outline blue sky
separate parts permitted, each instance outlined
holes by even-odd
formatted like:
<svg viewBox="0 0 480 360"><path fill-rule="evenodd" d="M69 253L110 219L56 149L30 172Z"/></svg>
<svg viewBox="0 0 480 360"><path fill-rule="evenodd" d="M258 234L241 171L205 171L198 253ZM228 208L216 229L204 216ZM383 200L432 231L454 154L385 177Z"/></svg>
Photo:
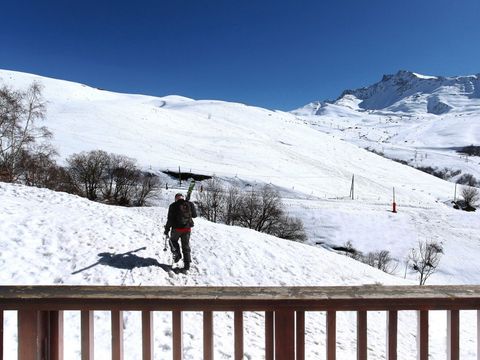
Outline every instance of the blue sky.
<svg viewBox="0 0 480 360"><path fill-rule="evenodd" d="M380 80L382 75L404 69L431 75L463 75L480 73L480 0L333 0L329 1L213 0L128 1L4 0L0 8L0 68L27 72L79 82L114 91L159 95L177 94L198 99L216 99L240 102L270 108L289 110L299 107L311 101L336 98L344 89L361 87Z"/></svg>

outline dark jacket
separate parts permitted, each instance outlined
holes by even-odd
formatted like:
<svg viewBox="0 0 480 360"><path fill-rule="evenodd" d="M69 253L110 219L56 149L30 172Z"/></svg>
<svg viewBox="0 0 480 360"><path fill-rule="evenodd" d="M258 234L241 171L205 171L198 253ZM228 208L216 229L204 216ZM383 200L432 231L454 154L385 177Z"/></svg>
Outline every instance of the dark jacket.
<svg viewBox="0 0 480 360"><path fill-rule="evenodd" d="M189 229L193 226L193 222L187 225L178 223L181 216L181 212L180 208L181 204L186 202L190 206L191 214L192 218L196 218L197 214L195 206L192 202L184 200L185 199L180 199L170 205L168 211L167 222L165 226L165 233L167 233L171 228L176 229Z"/></svg>

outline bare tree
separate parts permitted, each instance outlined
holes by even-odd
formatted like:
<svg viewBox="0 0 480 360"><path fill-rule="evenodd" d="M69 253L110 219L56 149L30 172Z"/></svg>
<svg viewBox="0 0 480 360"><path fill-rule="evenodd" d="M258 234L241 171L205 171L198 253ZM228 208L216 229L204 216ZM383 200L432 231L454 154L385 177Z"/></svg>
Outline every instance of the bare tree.
<svg viewBox="0 0 480 360"><path fill-rule="evenodd" d="M426 281L436 270L440 261L441 257L443 253L443 246L435 241L426 241L419 241L418 248L413 248L409 255L409 259L411 263L412 270L416 271L419 276L419 285L424 285Z"/></svg>
<svg viewBox="0 0 480 360"><path fill-rule="evenodd" d="M223 214L223 222L228 225L234 225L237 223L239 216L239 212L241 204L241 200L242 198L240 190L234 186L230 186L227 190L225 197L225 204Z"/></svg>
<svg viewBox="0 0 480 360"><path fill-rule="evenodd" d="M257 231L273 234L276 227L279 223L283 214L283 208L280 197L278 192L268 185L264 185L259 192L252 190L245 193L242 196L238 222L242 226L253 229Z"/></svg>
<svg viewBox="0 0 480 360"><path fill-rule="evenodd" d="M68 167L68 171L76 188L86 197L91 200L97 200L99 196L99 192L101 187L102 181L105 175L105 170L109 161L109 156L105 151L99 150L87 152L72 155L67 159Z"/></svg>
<svg viewBox="0 0 480 360"><path fill-rule="evenodd" d="M197 193L197 201L200 212L206 219L213 222L217 222L220 218L220 215L223 214L223 210L225 203L225 189L217 178L214 177L206 181L203 192Z"/></svg>
<svg viewBox="0 0 480 360"><path fill-rule="evenodd" d="M135 197L135 206L144 206L147 200L155 198L158 194L162 186L160 182L158 177L153 174L149 173L140 173L138 179L136 186Z"/></svg>
<svg viewBox="0 0 480 360"><path fill-rule="evenodd" d="M137 168L135 160L123 155L109 154L105 161L103 175L101 179L101 190L104 200L111 203L119 205L129 205L136 192L136 186L140 179L141 175Z"/></svg>
<svg viewBox="0 0 480 360"><path fill-rule="evenodd" d="M25 91L15 91L5 86L0 89L0 180L11 182L17 181L21 175L21 160L25 153L32 152L32 147L45 139L49 139L52 135L50 131L45 127L40 127L36 125L38 120L44 119L46 111L45 104L42 98L40 83L35 82Z"/></svg>
<svg viewBox="0 0 480 360"><path fill-rule="evenodd" d="M56 186L56 174L54 169L58 167L53 157L57 153L48 149L48 148L43 151L39 150L31 153L27 151L23 151L20 160L19 166L21 169L22 176L22 181L28 186L45 187L53 190Z"/></svg>
<svg viewBox="0 0 480 360"><path fill-rule="evenodd" d="M261 202L259 197L257 193L252 188L251 190L242 194L241 201L241 205L239 211L238 221L239 225L248 228L252 229L256 229L256 219L260 216L261 208Z"/></svg>

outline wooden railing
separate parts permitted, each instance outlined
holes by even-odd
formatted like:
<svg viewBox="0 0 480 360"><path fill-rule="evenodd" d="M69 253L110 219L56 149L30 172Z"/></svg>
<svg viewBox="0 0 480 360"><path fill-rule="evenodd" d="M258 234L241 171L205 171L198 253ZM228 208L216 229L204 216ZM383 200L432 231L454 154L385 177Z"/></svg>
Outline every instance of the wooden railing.
<svg viewBox="0 0 480 360"><path fill-rule="evenodd" d="M214 343L213 312L234 311L234 360L241 360L244 354L244 335L243 312L265 312L265 360L299 360L305 358L305 311L326 311L326 359L336 360L337 347L336 330L336 316L339 311L357 311L357 360L367 359L367 311L387 311L386 356L388 360L397 360L397 334L398 312L404 310L418 310L418 359L427 360L429 353L429 310L446 310L448 315L447 360L459 360L459 310L477 310L477 318L480 310L480 286L373 286L334 287L116 287L92 286L0 286L0 360L4 360L3 326L4 310L18 310L18 360L63 359L63 310L81 310L81 360L93 359L94 338L93 333L93 311L98 310L111 311L112 360L123 359L123 311L142 311L142 352L144 360L153 359L153 311L172 311L172 347L174 360L182 360L182 311L203 311L203 359L209 360L214 358ZM8 359L17 357L9 354Z"/></svg>

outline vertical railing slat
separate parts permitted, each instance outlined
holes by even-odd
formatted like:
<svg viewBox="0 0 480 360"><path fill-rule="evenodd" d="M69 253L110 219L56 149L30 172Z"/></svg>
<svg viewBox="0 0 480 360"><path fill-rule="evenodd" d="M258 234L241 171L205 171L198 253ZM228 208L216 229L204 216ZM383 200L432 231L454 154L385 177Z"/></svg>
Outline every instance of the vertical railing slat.
<svg viewBox="0 0 480 360"><path fill-rule="evenodd" d="M336 312L328 310L326 316L326 345L327 343L326 350L327 354L326 355L327 360L336 360Z"/></svg>
<svg viewBox="0 0 480 360"><path fill-rule="evenodd" d="M269 311L265 312L265 360L274 360L274 312L272 311Z"/></svg>
<svg viewBox="0 0 480 360"><path fill-rule="evenodd" d="M244 355L244 340L243 317L243 311L235 311L234 314L234 360L242 360Z"/></svg>
<svg viewBox="0 0 480 360"><path fill-rule="evenodd" d="M0 360L3 360L4 348L4 311L2 310L0 310Z"/></svg>
<svg viewBox="0 0 480 360"><path fill-rule="evenodd" d="M305 358L305 311L296 311L296 360L304 360Z"/></svg>
<svg viewBox="0 0 480 360"><path fill-rule="evenodd" d="M182 330L182 312L177 310L172 312L172 328L173 336L172 334L173 350L173 360L182 360L183 353Z"/></svg>
<svg viewBox="0 0 480 360"><path fill-rule="evenodd" d="M93 318L94 312L92 311L81 311L81 360L94 360L94 316Z"/></svg>
<svg viewBox="0 0 480 360"><path fill-rule="evenodd" d="M357 311L357 360L367 360L367 311Z"/></svg>
<svg viewBox="0 0 480 360"><path fill-rule="evenodd" d="M477 360L480 360L480 310L477 310Z"/></svg>
<svg viewBox="0 0 480 360"><path fill-rule="evenodd" d="M283 309L275 312L275 324L274 328L275 334L275 360L290 360L295 359L295 314L293 310Z"/></svg>
<svg viewBox="0 0 480 360"><path fill-rule="evenodd" d="M123 311L119 311L115 310L116 311L111 311L111 317L112 347L112 360L123 360Z"/></svg>
<svg viewBox="0 0 480 360"><path fill-rule="evenodd" d="M448 310L447 313L447 360L459 360L459 310Z"/></svg>
<svg viewBox="0 0 480 360"><path fill-rule="evenodd" d="M41 340L39 337L39 312L34 310L18 310L18 360L37 360L41 355L40 348L39 348Z"/></svg>
<svg viewBox="0 0 480 360"><path fill-rule="evenodd" d="M429 322L429 314L427 310L421 310L417 312L417 323L418 321L417 329L418 327L417 336L417 360L428 360L429 344L429 336L428 332Z"/></svg>
<svg viewBox="0 0 480 360"><path fill-rule="evenodd" d="M64 360L64 315L63 311L49 311L50 335L49 333L50 341L50 360Z"/></svg>
<svg viewBox="0 0 480 360"><path fill-rule="evenodd" d="M154 350L153 335L153 312L149 311L142 311L142 360L152 360L154 357L153 348Z"/></svg>
<svg viewBox="0 0 480 360"><path fill-rule="evenodd" d="M386 321L387 321L386 328L387 332L386 336L387 340L386 342L387 348L386 350L387 360L397 360L397 344L398 322L398 311L391 310L387 312Z"/></svg>
<svg viewBox="0 0 480 360"><path fill-rule="evenodd" d="M203 316L203 351L204 357L203 355L204 360L213 360L214 356L213 350L214 350L213 324L213 315L212 311L204 311Z"/></svg>

